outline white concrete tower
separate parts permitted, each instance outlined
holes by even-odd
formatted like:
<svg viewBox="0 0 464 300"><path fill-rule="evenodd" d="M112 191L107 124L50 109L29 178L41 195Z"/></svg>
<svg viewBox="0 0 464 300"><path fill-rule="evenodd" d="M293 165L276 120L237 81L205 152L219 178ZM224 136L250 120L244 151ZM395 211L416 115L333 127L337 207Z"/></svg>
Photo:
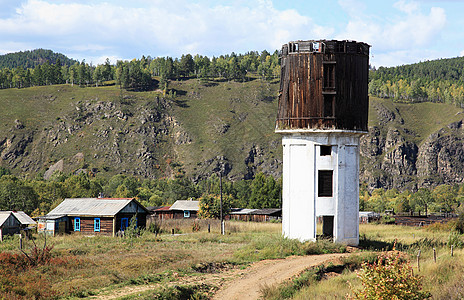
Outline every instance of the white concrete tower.
<svg viewBox="0 0 464 300"><path fill-rule="evenodd" d="M281 85L279 99L279 109L275 131L282 135L283 153L282 230L284 236L305 241L316 241L316 220L318 216L323 222L323 235L332 236L334 241L350 245L358 245L359 241L359 138L367 132L368 106L368 73L369 45L353 41L322 41L300 41L287 43L282 47L281 62Z"/></svg>

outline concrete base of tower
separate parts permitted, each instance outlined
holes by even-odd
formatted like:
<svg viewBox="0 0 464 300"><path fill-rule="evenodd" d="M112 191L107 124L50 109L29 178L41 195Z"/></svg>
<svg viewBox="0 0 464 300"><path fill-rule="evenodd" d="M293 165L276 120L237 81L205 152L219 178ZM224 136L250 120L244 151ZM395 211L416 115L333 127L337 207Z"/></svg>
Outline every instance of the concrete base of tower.
<svg viewBox="0 0 464 300"><path fill-rule="evenodd" d="M356 246L359 242L359 139L365 132L336 130L275 130L282 134L283 154L282 224L282 232L285 237L297 239L301 241L316 241L316 220L319 215L326 222L323 231L324 235L332 236L335 242Z"/></svg>

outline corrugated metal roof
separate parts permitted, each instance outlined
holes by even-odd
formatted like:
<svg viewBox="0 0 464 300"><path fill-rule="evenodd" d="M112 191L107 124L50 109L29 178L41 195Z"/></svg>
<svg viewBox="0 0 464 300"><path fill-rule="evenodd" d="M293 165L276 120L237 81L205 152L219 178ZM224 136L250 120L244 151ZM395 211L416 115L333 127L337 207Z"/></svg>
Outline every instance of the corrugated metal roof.
<svg viewBox="0 0 464 300"><path fill-rule="evenodd" d="M282 209L276 208L266 208L262 209L258 209L254 210L251 214L256 215L269 215L277 213L281 213Z"/></svg>
<svg viewBox="0 0 464 300"><path fill-rule="evenodd" d="M12 212L13 214L18 220L22 225L33 225L37 223L30 217L25 213L22 211L18 211L16 212Z"/></svg>
<svg viewBox="0 0 464 300"><path fill-rule="evenodd" d="M188 210L189 211L198 211L199 209L199 201L189 200L178 200L171 206L170 210L180 210L184 211Z"/></svg>
<svg viewBox="0 0 464 300"><path fill-rule="evenodd" d="M65 215L52 215L48 214L48 215L38 217L39 221L46 220L56 220L67 216Z"/></svg>
<svg viewBox="0 0 464 300"><path fill-rule="evenodd" d="M235 215L240 215L249 214L253 214L251 213L257 210L255 209L248 209L244 208L240 208L238 209L232 209L230 213L230 214Z"/></svg>
<svg viewBox="0 0 464 300"><path fill-rule="evenodd" d="M50 215L60 215L77 216L81 215L96 216L114 216L133 200L132 198L67 198L54 209L47 214Z"/></svg>

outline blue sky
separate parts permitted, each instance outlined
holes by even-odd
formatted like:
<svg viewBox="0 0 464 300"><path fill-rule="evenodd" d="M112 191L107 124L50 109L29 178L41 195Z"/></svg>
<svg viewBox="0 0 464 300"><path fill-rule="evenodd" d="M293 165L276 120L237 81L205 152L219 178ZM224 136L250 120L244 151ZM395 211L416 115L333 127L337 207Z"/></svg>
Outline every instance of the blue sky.
<svg viewBox="0 0 464 300"><path fill-rule="evenodd" d="M464 0L446 0L442 1L426 0L410 1L406 0L382 1L354 0L288 0L284 1L258 0L217 1L211 0L108 0L104 1L76 0L0 0L0 54L42 48L62 53L72 58L97 64L103 62L108 57L114 63L119 59L131 59L149 55L153 57L164 56L179 57L183 54L200 54L212 57L233 52L240 53L267 50L271 52L281 48L282 44L296 40L325 39L353 40L365 42L371 45L370 63L375 66L393 66L434 59L464 56Z"/></svg>

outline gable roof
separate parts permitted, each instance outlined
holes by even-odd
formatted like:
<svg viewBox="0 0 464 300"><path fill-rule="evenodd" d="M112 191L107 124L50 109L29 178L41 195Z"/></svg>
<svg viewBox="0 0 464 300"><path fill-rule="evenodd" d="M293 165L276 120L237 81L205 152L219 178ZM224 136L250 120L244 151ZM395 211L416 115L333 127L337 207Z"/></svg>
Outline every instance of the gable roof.
<svg viewBox="0 0 464 300"><path fill-rule="evenodd" d="M58 206L47 214L47 216L56 215L81 216L87 215L88 216L114 216L126 207L129 203L134 202L143 209L143 212L148 212L145 208L133 198L68 198L63 200Z"/></svg>
<svg viewBox="0 0 464 300"><path fill-rule="evenodd" d="M199 201L189 200L177 200L170 208L170 210L194 211L198 211L199 209Z"/></svg>
<svg viewBox="0 0 464 300"><path fill-rule="evenodd" d="M1 227L10 216L11 215L11 211L0 211L0 225Z"/></svg>
<svg viewBox="0 0 464 300"><path fill-rule="evenodd" d="M18 211L16 212L12 212L13 214L18 220L21 224L26 225L32 225L36 224L36 220L35 222L32 218L22 211Z"/></svg>
<svg viewBox="0 0 464 300"><path fill-rule="evenodd" d="M0 211L0 226L2 226L9 217L11 215L13 215L18 221L20 223L23 225L32 225L37 223L25 213L22 211Z"/></svg>

